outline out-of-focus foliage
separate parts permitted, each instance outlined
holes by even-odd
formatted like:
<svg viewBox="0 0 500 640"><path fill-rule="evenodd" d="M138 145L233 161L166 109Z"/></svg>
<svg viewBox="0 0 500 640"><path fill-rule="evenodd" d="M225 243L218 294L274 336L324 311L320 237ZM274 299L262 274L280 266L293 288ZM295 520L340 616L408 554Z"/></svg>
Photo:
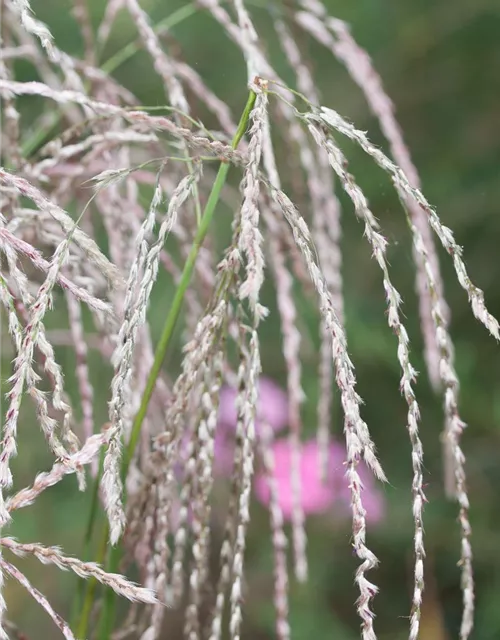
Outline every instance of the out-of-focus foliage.
<svg viewBox="0 0 500 640"><path fill-rule="evenodd" d="M493 0L362 1L326 0L332 14L350 23L357 41L369 51L396 106L398 118L422 178L424 192L465 250L465 259L473 279L484 289L491 313L500 317L500 217L497 211L500 193L500 96L498 76L500 61L500 6ZM371 261L370 251L350 205L343 197L343 250L347 325L351 354L358 371L360 395L365 399L364 418L369 423L390 483L384 489L387 506L386 522L368 530L370 545L382 562L373 579L382 589L375 602L379 640L399 640L407 637L412 563L411 462L405 423L406 409L398 390L399 376L395 340L387 328L380 276ZM441 252L447 299L452 311L451 327L461 385L462 414L469 426L465 434L477 592L477 615L474 639L491 640L500 637L500 491L500 349L474 320L446 256ZM386 178L354 148L347 147L349 158L391 244L389 255L396 285L402 291L414 362L422 373L416 388L422 412L421 433L424 446L428 503L426 507L427 580L421 636L423 640L446 640L457 637L461 607L457 562L459 547L456 506L444 500L441 448L442 411L424 373L409 235L402 212ZM327 638L350 640L359 636L353 604L357 594L352 581L356 563L350 551L350 523L324 514L308 521L310 576L308 585L291 585L291 624L294 639ZM197 12L173 28L168 38L216 91L239 113L246 94L246 72L239 53L209 16ZM75 495L72 478L43 496L35 509L18 516L13 534L65 546L66 552L79 552L89 506L89 496ZM247 638L273 638L271 547L267 513L256 502L248 546L246 626ZM301 41L316 72L325 105L332 105L383 147L383 139L358 90L341 67L319 47L300 34ZM68 0L32 0L37 16L48 23L61 48L77 54L81 44ZM141 53L119 68L115 76L148 105L162 104L163 92L145 53ZM304 421L312 436L315 428L317 388L317 344L312 343L318 317L312 307L303 333L307 344L303 384L308 399L304 406ZM16 585L7 590L11 617L22 621L29 638L49 638L55 633L35 607L25 608L25 598ZM263 367L266 374L283 383L284 373L277 317L272 315L262 326ZM57 609L67 612L75 584L72 577L44 569L44 589ZM31 451L23 451L20 477L27 482L47 461L35 437ZM117 21L103 60L135 37L133 26L125 16ZM106 390L110 372L94 369L97 412L106 420ZM184 3L144 0L153 24ZM60 349L58 356L65 367L70 393L75 364L70 350ZM157 293L150 311L159 331L165 308L165 297ZM266 2L253 6L256 23L266 32ZM170 614L171 638L181 637L182 624L180 614ZM94 25L102 18L104 1L90 0ZM342 438L341 416L338 406L332 432ZM35 564L25 569L36 585L41 575ZM27 80L32 70L23 62L18 70ZM215 523L216 539L222 536Z"/></svg>

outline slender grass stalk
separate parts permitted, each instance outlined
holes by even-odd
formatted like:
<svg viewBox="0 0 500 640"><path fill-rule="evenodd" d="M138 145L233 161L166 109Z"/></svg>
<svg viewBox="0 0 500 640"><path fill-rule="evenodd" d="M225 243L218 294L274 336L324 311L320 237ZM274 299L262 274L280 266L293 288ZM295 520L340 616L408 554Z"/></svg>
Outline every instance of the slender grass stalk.
<svg viewBox="0 0 500 640"><path fill-rule="evenodd" d="M145 387L140 406L133 423L130 437L122 461L122 480L125 481L129 466L135 451L141 430L154 389L166 355L175 326L181 311L183 300L191 279L198 254L209 228L230 168L230 164L222 161L207 202L192 246L188 256L171 306L166 318L162 333L156 349L153 364ZM99 640L109 640L114 621L115 603L114 592L108 589L105 593L98 634ZM81 615L77 630L78 637L86 637L93 605L96 585L95 579L90 579L87 583L87 587ZM245 134L256 97L254 92L250 91L247 102L231 144L232 148L236 149ZM106 557L108 535L110 525L106 524L103 530L96 562L102 564ZM115 572L121 555L119 547L114 547L108 557L107 570ZM97 513L93 510L87 531L91 537Z"/></svg>

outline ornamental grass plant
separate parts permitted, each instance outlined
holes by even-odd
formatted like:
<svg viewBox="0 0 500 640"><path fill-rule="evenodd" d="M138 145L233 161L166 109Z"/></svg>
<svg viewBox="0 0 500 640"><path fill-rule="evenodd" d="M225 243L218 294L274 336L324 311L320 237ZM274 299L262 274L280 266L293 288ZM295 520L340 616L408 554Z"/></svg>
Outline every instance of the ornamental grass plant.
<svg viewBox="0 0 500 640"><path fill-rule="evenodd" d="M81 56L67 52L28 0L3 0L0 69L2 120L0 183L0 297L2 309L2 439L0 447L0 589L17 582L46 613L66 639L242 638L253 587L247 579L248 542L255 512L270 543L270 560L262 572L271 589L274 613L269 638L314 637L294 629L293 607L310 607L307 597L290 604L292 590L316 590L309 566L308 521L328 512L343 529L343 553L353 556L354 607L360 632L338 630L336 638L390 638L377 632L379 554L371 539L392 527L386 496L392 483L357 383L357 363L350 348L349 295L344 279L343 219L355 219L360 243L366 246L384 310L378 320L388 331L386 355L398 366L399 388L387 402L400 403L399 420L384 429L407 432L403 460L412 473L403 498L414 534L405 541L411 564L408 608L393 617L404 617L404 638L433 640L421 630L425 589L433 580L425 524L428 476L421 437L420 380L424 377L442 406L442 423L434 428L434 445L442 448L442 475L432 481L448 502L449 528L457 538L455 583L461 591L461 622L449 637L472 638L475 616L475 580L470 509L459 383L441 263L452 271L474 318L491 337L491 350L499 339L499 325L466 267L465 253L426 195L391 102L369 56L346 23L331 15L321 0L270 2L201 0L183 5L155 24L145 0L107 0L97 21L85 0L71 1L71 19L81 38ZM186 58L173 30L201 11L215 25L241 60L227 59L227 70L248 93L237 111ZM370 203L352 155L376 167L386 188L394 190L392 217L403 219L415 285L403 297L416 295L421 336L411 335L397 272L391 265L393 238ZM15 529L17 511L53 494L60 482L85 508L86 525L74 538L71 552L31 540L29 525ZM324 98L308 47L321 47L345 70L372 113L380 143ZM64 616L21 567L26 557L76 575ZM118 72L122 64L141 54L164 93L160 104L144 104ZM15 474L32 440L49 453L49 466L34 469L24 487ZM10 618L8 597L0 596L0 638L22 638L22 620ZM107 44L124 22L135 33L126 45L108 56ZM280 385L265 350L273 326L273 357L281 363Z"/></svg>

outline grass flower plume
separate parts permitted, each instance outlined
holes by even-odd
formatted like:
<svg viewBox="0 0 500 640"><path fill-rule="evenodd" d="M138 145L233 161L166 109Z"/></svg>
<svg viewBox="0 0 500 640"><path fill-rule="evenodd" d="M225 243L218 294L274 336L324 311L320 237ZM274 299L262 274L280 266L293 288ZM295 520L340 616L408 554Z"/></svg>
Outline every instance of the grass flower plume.
<svg viewBox="0 0 500 640"><path fill-rule="evenodd" d="M3 2L0 83L3 116L0 179L0 296L4 353L2 379L6 379L0 462L0 638L10 638L4 579L15 580L48 615L64 638L156 640L166 636L168 609L182 610L185 637L240 640L244 630L248 541L254 498L269 512L273 561L275 632L279 640L291 638L289 591L295 581L308 581L307 517L331 512L339 521L351 520L351 543L355 558L356 607L362 640L376 640L377 558L370 534L389 516L382 490L386 477L371 423L366 422L348 339L342 272L341 215L357 217L377 271L398 367L406 418L390 429L407 429L412 477L407 500L413 523L413 582L408 638L419 638L425 584L425 461L419 426L418 386L403 303L388 256L390 243L346 157L353 144L384 172L398 197L411 237L427 376L444 404L446 494L457 503L463 609L460 640L472 637L475 599L472 546L457 372L436 245L444 248L476 318L497 341L500 328L466 269L462 250L423 193L420 180L380 77L345 23L329 15L320 0L267 3L268 27L274 30L273 48L260 32L252 1L199 0L155 26L143 0L108 0L98 26L83 0L72 1L73 15L82 36L82 57L67 54L27 0ZM15 538L8 532L17 510L32 505L41 494L74 473L79 489L94 497L80 560L57 547ZM247 73L237 81L249 96L238 115L182 57L168 27L203 11L239 52ZM330 104L326 105L300 43L305 40L325 48L358 86L385 137L387 154ZM81 577L72 619L65 620L19 568L18 557L30 557ZM113 75L118 65L142 50L165 95L163 107L147 107ZM53 465L36 473L27 489L17 487L14 458L39 426ZM262 337L276 318L283 387L272 379ZM106 45L119 18L135 28L134 39L113 58L105 59ZM69 389L54 330L57 325L75 355L75 389ZM304 370L307 360L317 363L317 399L308 396ZM108 408L103 425L96 398L106 389ZM31 79L18 75L17 59L30 63ZM116 598L131 602L126 617L116 614ZM317 336L306 335L313 313ZM306 409L313 403L315 420L305 419ZM268 55L279 46L282 63ZM342 412L341 422L334 419L337 401Z"/></svg>

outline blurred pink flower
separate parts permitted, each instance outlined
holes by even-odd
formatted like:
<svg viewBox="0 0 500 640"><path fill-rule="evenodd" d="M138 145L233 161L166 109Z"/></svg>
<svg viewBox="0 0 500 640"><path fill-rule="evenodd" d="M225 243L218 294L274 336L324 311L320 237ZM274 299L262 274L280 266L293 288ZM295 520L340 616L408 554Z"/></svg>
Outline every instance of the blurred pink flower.
<svg viewBox="0 0 500 640"><path fill-rule="evenodd" d="M214 465L215 471L218 475L227 476L231 474L233 467L235 442L234 437L237 421L237 412L236 408L237 390L233 387L225 385L221 390L220 394L218 420L215 438L215 458ZM286 392L275 382L271 378L261 377L258 384L259 394L257 406L256 431L258 437L263 422L267 423L275 433L282 430L288 425L288 404Z"/></svg>
<svg viewBox="0 0 500 640"><path fill-rule="evenodd" d="M300 454L301 502L305 514L323 513L337 503L345 514L349 515L350 492L345 474L345 450L340 444L334 443L330 446L330 456L327 480L323 483L320 476L320 465L318 445L315 440L303 443ZM277 486L279 504L285 519L290 520L292 512L291 467L291 452L288 440L278 440L272 445L274 460L274 476ZM375 487L372 479L366 468L360 464L357 470L364 485L363 503L367 513L367 521L378 522L384 517L384 504L382 494ZM265 505L269 505L269 490L267 478L264 473L258 473L255 479L255 492L258 500Z"/></svg>
<svg viewBox="0 0 500 640"><path fill-rule="evenodd" d="M231 475L233 467L235 442L234 437L234 432L229 434L218 424L215 431L213 470L217 475L226 477ZM176 476L180 483L184 477L187 463L189 440L192 435L186 435L183 439L181 446L181 454L182 458L178 463L176 467Z"/></svg>
<svg viewBox="0 0 500 640"><path fill-rule="evenodd" d="M258 432L259 426L259 422L265 422L275 431L279 431L285 428L288 423L288 402L286 393L280 386L271 379L266 377L260 377L258 385L258 389L259 393L257 405L256 428ZM236 405L237 391L234 387L225 386L221 389L219 405L218 426L227 431L234 431L237 423L237 414Z"/></svg>
<svg viewBox="0 0 500 640"><path fill-rule="evenodd" d="M214 450L214 470L219 475L226 476L230 476L232 472L234 459L234 452L235 446L234 437L231 438L218 424L215 435Z"/></svg>

